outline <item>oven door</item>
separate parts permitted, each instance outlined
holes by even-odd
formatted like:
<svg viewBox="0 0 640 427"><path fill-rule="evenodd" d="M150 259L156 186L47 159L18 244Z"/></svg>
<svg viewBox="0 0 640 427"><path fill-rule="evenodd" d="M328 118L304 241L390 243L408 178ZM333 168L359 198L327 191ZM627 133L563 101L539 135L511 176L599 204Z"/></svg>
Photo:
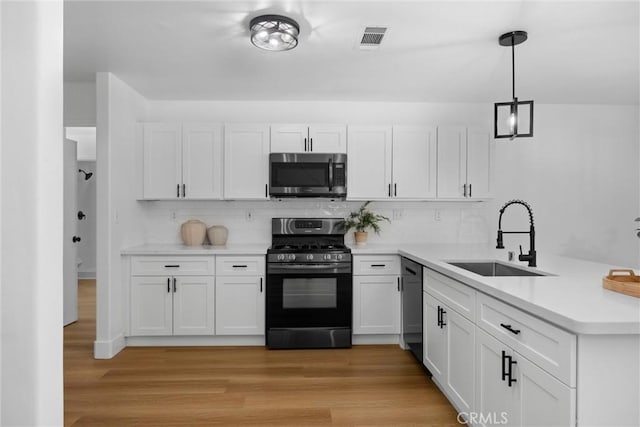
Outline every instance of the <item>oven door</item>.
<svg viewBox="0 0 640 427"><path fill-rule="evenodd" d="M336 155L332 154L306 153L301 154L293 153L271 153L270 158L270 179L269 194L273 197L329 197L340 198L346 196L346 182L345 178L346 160L346 155L342 154Z"/></svg>
<svg viewBox="0 0 640 427"><path fill-rule="evenodd" d="M266 315L267 345L271 348L345 347L351 345L352 305L352 283L351 268L347 265L341 273L335 266L317 265L288 265L268 266L266 293ZM342 338L343 345L335 345L336 334ZM334 345L324 345L323 343L332 341Z"/></svg>

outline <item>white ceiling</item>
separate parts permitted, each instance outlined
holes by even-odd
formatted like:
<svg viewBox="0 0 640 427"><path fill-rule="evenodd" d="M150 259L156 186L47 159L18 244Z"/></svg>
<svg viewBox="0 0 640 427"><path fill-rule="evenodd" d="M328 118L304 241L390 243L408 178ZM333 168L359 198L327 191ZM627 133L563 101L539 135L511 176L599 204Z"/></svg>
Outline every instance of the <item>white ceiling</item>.
<svg viewBox="0 0 640 427"><path fill-rule="evenodd" d="M416 101L451 102L492 102L509 100L511 95L511 50L498 44L498 36L506 31L527 30L530 39L516 47L516 94L521 99L533 99L538 103L639 104L639 1L392 1L157 1L66 1L65 5L65 81L92 81L96 71L111 71L147 97L153 99ZM257 49L249 41L248 25L251 18L264 13L284 14L298 21L301 31L299 47L287 52L270 52ZM388 26L389 30L379 50L367 51L358 49L359 38L365 26Z"/></svg>

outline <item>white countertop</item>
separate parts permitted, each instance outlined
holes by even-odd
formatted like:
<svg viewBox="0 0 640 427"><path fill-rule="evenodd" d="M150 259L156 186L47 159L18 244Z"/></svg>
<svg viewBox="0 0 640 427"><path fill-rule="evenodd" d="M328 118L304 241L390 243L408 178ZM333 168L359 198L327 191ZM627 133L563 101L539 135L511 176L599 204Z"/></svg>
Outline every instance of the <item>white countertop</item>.
<svg viewBox="0 0 640 427"><path fill-rule="evenodd" d="M538 253L537 267L530 270L552 274L548 276L502 277L484 277L448 264L446 261L491 260L507 261L507 251L480 245L437 245L399 244L397 253L430 268L464 283L484 293L492 296L576 334L640 334L640 299L608 290L602 287L602 278L607 275L610 269L622 267L592 262L542 253ZM372 245L371 247L360 247L353 251L354 254L377 254L388 253L388 247ZM527 268L527 263L515 261L514 265Z"/></svg>
<svg viewBox="0 0 640 427"><path fill-rule="evenodd" d="M504 277L484 277L450 265L445 261L496 260L506 261L508 252L482 245L448 244L369 244L362 247L352 246L353 255L399 254L464 283L484 293L494 297L576 334L640 334L640 299L610 291L602 287L602 278L608 274L609 269L622 267L539 253L536 271L552 274L548 276ZM178 244L148 244L125 249L121 255L264 255L269 244L228 245L224 247L208 246L191 247ZM526 263L515 261L514 265L526 268Z"/></svg>
<svg viewBox="0 0 640 427"><path fill-rule="evenodd" d="M188 246L181 244L148 244L127 248L121 251L121 255L265 255L269 244L265 243L263 244L237 244L222 246L203 245L199 246Z"/></svg>

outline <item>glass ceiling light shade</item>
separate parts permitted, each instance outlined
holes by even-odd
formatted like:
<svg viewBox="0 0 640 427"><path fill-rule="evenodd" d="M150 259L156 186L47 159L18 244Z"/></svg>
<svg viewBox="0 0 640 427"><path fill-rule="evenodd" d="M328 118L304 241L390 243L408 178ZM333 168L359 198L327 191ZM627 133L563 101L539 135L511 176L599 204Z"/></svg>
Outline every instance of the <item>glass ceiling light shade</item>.
<svg viewBox="0 0 640 427"><path fill-rule="evenodd" d="M298 44L299 26L295 21L287 17L278 15L263 15L253 18L250 23L251 39L252 44L259 48L271 51L283 51L295 48Z"/></svg>
<svg viewBox="0 0 640 427"><path fill-rule="evenodd" d="M509 102L498 102L494 104L494 138L508 138L512 140L517 137L533 137L533 101L519 101L515 94L515 46L522 43L527 40L527 32L523 31L513 31L501 35L498 43L502 46L510 46L512 51L512 96L513 100Z"/></svg>

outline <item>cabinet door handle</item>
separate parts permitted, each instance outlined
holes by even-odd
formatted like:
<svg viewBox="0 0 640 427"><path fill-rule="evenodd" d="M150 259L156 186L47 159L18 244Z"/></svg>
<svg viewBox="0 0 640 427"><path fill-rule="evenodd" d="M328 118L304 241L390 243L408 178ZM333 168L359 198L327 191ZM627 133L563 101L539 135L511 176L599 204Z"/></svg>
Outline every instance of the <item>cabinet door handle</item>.
<svg viewBox="0 0 640 427"><path fill-rule="evenodd" d="M179 265L164 265L165 268L178 268L181 266Z"/></svg>
<svg viewBox="0 0 640 427"><path fill-rule="evenodd" d="M304 138L304 150L305 152L308 151L307 146L307 138Z"/></svg>
<svg viewBox="0 0 640 427"><path fill-rule="evenodd" d="M472 184L469 184L469 197L472 197Z"/></svg>
<svg viewBox="0 0 640 427"><path fill-rule="evenodd" d="M391 197L391 184L388 184L388 196Z"/></svg>
<svg viewBox="0 0 640 427"><path fill-rule="evenodd" d="M467 197L467 184L465 184L467 183L463 184L463 197Z"/></svg>
<svg viewBox="0 0 640 427"><path fill-rule="evenodd" d="M521 331L522 330L513 329L511 325L500 323L500 326L512 333L516 335L518 335Z"/></svg>
<svg viewBox="0 0 640 427"><path fill-rule="evenodd" d="M263 291L263 278L260 278L260 293L264 292Z"/></svg>
<svg viewBox="0 0 640 427"><path fill-rule="evenodd" d="M397 197L397 183L394 183L394 197Z"/></svg>
<svg viewBox="0 0 640 427"><path fill-rule="evenodd" d="M509 361L508 378L507 377L508 382L508 386L511 387L513 383L517 383L517 379L513 377L513 365L516 365L517 363L511 356L507 356L509 357Z"/></svg>
<svg viewBox="0 0 640 427"><path fill-rule="evenodd" d="M441 308L441 316L440 327L442 328L447 325L444 320L444 315L446 314L446 310L445 312L444 308Z"/></svg>
<svg viewBox="0 0 640 427"><path fill-rule="evenodd" d="M176 284L177 280L174 276L173 281L173 292L175 293L177 291L177 287Z"/></svg>
<svg viewBox="0 0 640 427"><path fill-rule="evenodd" d="M399 293L400 291L400 277L398 277L397 280L397 289Z"/></svg>
<svg viewBox="0 0 640 427"><path fill-rule="evenodd" d="M182 184L182 197L185 198L186 196L186 184Z"/></svg>
<svg viewBox="0 0 640 427"><path fill-rule="evenodd" d="M265 198L268 198L268 184L265 184Z"/></svg>
<svg viewBox="0 0 640 427"><path fill-rule="evenodd" d="M441 327L441 308L438 304L437 309L437 326Z"/></svg>
<svg viewBox="0 0 640 427"><path fill-rule="evenodd" d="M507 379L507 375L508 375L506 368L506 362L507 356L505 351L503 349L501 353L502 354L501 359L501 363L502 367L501 371L501 380L504 381Z"/></svg>
<svg viewBox="0 0 640 427"><path fill-rule="evenodd" d="M308 151L313 151L313 140L314 139L310 138L310 150Z"/></svg>
<svg viewBox="0 0 640 427"><path fill-rule="evenodd" d="M171 284L171 279L169 278L167 278L167 292L170 293L171 291L171 287L170 282Z"/></svg>
<svg viewBox="0 0 640 427"><path fill-rule="evenodd" d="M180 184L177 184L177 192L176 197L179 198L180 196Z"/></svg>

